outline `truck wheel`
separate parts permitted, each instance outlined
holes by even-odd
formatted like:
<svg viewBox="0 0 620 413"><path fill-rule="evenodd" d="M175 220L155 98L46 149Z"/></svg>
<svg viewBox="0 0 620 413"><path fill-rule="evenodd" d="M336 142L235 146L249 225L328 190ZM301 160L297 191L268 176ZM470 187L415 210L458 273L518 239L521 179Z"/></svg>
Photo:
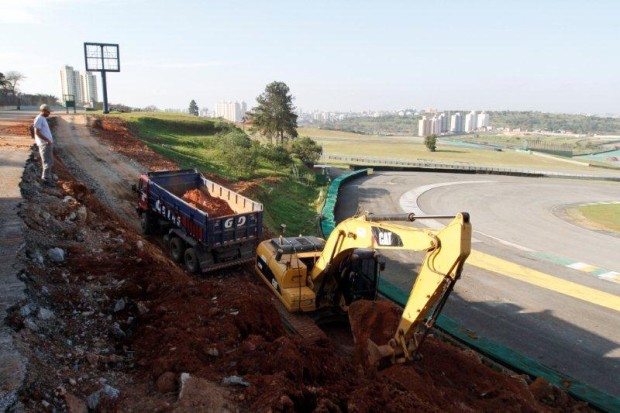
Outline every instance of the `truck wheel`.
<svg viewBox="0 0 620 413"><path fill-rule="evenodd" d="M184 255L184 259L185 265L188 271L192 274L198 274L200 271L200 264L196 253L194 248L187 248Z"/></svg>
<svg viewBox="0 0 620 413"><path fill-rule="evenodd" d="M169 248L171 257L173 261L179 263L183 261L183 253L185 249L184 241L178 237L175 236L170 239Z"/></svg>
<svg viewBox="0 0 620 413"><path fill-rule="evenodd" d="M152 232L152 225L150 215L148 212L143 212L141 215L141 230L143 235L150 235Z"/></svg>

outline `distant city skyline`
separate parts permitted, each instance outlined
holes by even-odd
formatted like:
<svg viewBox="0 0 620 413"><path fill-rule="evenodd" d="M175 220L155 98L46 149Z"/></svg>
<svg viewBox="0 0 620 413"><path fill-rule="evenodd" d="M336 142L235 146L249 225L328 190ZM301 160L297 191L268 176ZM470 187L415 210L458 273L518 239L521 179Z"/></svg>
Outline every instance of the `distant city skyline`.
<svg viewBox="0 0 620 413"><path fill-rule="evenodd" d="M620 36L620 2L609 0L586 3L579 1L446 1L440 2L372 1L299 3L274 0L266 3L241 0L232 4L182 0L173 4L162 0L11 0L3 4L0 19L0 38L6 39L0 49L0 72L19 71L27 77L21 84L22 92L58 95L58 68L68 64L83 72L83 42L107 42L120 44L121 72L107 74L109 102L138 107L186 107L193 98L201 107L228 100L245 101L251 109L267 84L275 80L286 82L295 98L294 104L307 110L341 111L390 110L431 107L444 109L473 108L480 110L529 110L560 113L620 114L620 78L617 74L620 57L613 49ZM435 20L424 16L442 16Z"/></svg>

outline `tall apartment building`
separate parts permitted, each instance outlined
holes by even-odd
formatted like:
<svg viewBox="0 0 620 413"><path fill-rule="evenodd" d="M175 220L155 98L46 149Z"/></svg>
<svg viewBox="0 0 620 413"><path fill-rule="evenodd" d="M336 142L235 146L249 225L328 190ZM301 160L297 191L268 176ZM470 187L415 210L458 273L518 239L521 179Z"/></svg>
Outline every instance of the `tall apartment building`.
<svg viewBox="0 0 620 413"><path fill-rule="evenodd" d="M487 113L483 112L482 113L478 115L477 120L477 124L476 124L478 129L483 129L488 127L489 125L489 116Z"/></svg>
<svg viewBox="0 0 620 413"><path fill-rule="evenodd" d="M440 117L441 121L441 133L445 133L448 132L449 128L449 116L444 113L441 113Z"/></svg>
<svg viewBox="0 0 620 413"><path fill-rule="evenodd" d="M61 100L64 102L66 95L72 95L76 103L81 102L82 96L82 85L80 77L78 71L74 70L71 66L66 65L60 70L61 84Z"/></svg>
<svg viewBox="0 0 620 413"><path fill-rule="evenodd" d="M431 121L431 134L433 134L437 135L441 134L441 130L442 120L440 116L434 116Z"/></svg>
<svg viewBox="0 0 620 413"><path fill-rule="evenodd" d="M477 116L475 111L472 111L465 116L465 120L464 131L466 132L470 132L475 130L477 125Z"/></svg>
<svg viewBox="0 0 620 413"><path fill-rule="evenodd" d="M418 136L423 137L424 137L428 136L432 134L431 129L431 120L430 120L425 116L423 116L419 121L419 125Z"/></svg>
<svg viewBox="0 0 620 413"><path fill-rule="evenodd" d="M94 107L95 104L98 100L96 76L89 72L79 72L71 66L66 65L60 70L61 84L61 100L65 100L66 95L72 95L77 105L81 105Z"/></svg>
<svg viewBox="0 0 620 413"><path fill-rule="evenodd" d="M90 72L85 71L80 73L82 95L81 102L86 106L93 107L93 109L98 101L97 86L96 76Z"/></svg>
<svg viewBox="0 0 620 413"><path fill-rule="evenodd" d="M224 118L233 122L241 122L247 111L247 106L246 102L243 102L221 101L216 104L215 112L215 116Z"/></svg>
<svg viewBox="0 0 620 413"><path fill-rule="evenodd" d="M458 112L451 116L450 123L450 132L456 133L460 133L464 131L463 124L463 118L459 112Z"/></svg>

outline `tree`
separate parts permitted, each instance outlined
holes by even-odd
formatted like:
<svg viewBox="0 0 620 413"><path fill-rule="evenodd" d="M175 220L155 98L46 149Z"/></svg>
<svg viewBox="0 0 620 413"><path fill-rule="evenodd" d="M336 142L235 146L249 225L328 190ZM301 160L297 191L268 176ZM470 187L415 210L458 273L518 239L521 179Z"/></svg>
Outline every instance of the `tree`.
<svg viewBox="0 0 620 413"><path fill-rule="evenodd" d="M435 134L431 134L433 135L426 136L424 140L424 143L428 150L435 153L436 149L437 135Z"/></svg>
<svg viewBox="0 0 620 413"><path fill-rule="evenodd" d="M219 138L217 145L220 153L220 156L229 172L234 175L252 175L258 166L258 159L260 152L260 145L257 141L252 141L246 134L241 131L233 131Z"/></svg>
<svg viewBox="0 0 620 413"><path fill-rule="evenodd" d="M16 96L19 91L18 85L22 80L26 78L22 73L15 71L8 71L4 77L4 84L3 88L11 95Z"/></svg>
<svg viewBox="0 0 620 413"><path fill-rule="evenodd" d="M158 112L160 111L158 107L154 105L149 105L142 109L141 110L141 111L146 112Z"/></svg>
<svg viewBox="0 0 620 413"><path fill-rule="evenodd" d="M199 114L199 109L197 103L192 99L189 105L189 114L196 116L200 115Z"/></svg>
<svg viewBox="0 0 620 413"><path fill-rule="evenodd" d="M304 137L300 139L293 142L292 147L292 153L296 155L303 163L309 166L313 165L317 161L319 160L322 153L322 149L312 138Z"/></svg>
<svg viewBox="0 0 620 413"><path fill-rule="evenodd" d="M282 144L290 138L295 138L298 136L297 129L297 116L294 112L295 108L293 105L293 96L289 94L289 88L285 83L274 81L266 86L264 93L257 97L257 106L253 108L249 115L252 119L253 125L253 129L266 136L272 144L275 137L277 143Z"/></svg>
<svg viewBox="0 0 620 413"><path fill-rule="evenodd" d="M132 108L124 104L110 104L109 107L110 112L130 113L134 111ZM102 110L103 106L102 104L101 108Z"/></svg>
<svg viewBox="0 0 620 413"><path fill-rule="evenodd" d="M292 161L290 154L283 145L275 145L270 143L263 146L262 152L262 156L273 168L274 173L278 171L278 167L283 167L289 165Z"/></svg>
<svg viewBox="0 0 620 413"><path fill-rule="evenodd" d="M6 79L4 74L1 71L0 74L0 89L4 89L7 84L8 86L8 83Z"/></svg>

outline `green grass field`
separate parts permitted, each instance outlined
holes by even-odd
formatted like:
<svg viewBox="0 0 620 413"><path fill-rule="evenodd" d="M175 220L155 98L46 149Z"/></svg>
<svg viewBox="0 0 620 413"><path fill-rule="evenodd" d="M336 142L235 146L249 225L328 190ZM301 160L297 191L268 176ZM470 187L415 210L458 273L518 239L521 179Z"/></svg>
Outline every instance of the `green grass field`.
<svg viewBox="0 0 620 413"><path fill-rule="evenodd" d="M460 147L442 144L439 140L436 152L431 152L424 146L422 138L416 137L365 135L346 132L306 128L299 128L299 136L309 136L323 146L324 153L330 155L361 156L400 159L412 161L419 160L426 160L440 162L455 162L485 166L554 170L574 170L581 171L590 170L587 166L583 166L567 163L549 158L511 151L495 151Z"/></svg>
<svg viewBox="0 0 620 413"><path fill-rule="evenodd" d="M618 203L612 204L590 205L579 207L578 210L584 217L598 225L615 232L620 232L620 204Z"/></svg>
<svg viewBox="0 0 620 413"><path fill-rule="evenodd" d="M183 168L196 168L203 173L212 173L231 181L237 181L252 178L264 178L276 175L279 179L277 184L262 183L256 199L265 205L264 224L273 232L278 232L279 225L283 223L287 225L289 233L296 234L317 235L316 210L314 203L318 196L320 188L313 185L308 186L293 180L290 168L283 169L274 174L273 169L265 164L260 164L253 176L240 175L235 165L226 164L218 154L217 141L227 134L238 130L236 126L225 121L201 118L189 115L161 113L130 113L116 115L128 122L130 128L135 135L156 152L174 161Z"/></svg>

